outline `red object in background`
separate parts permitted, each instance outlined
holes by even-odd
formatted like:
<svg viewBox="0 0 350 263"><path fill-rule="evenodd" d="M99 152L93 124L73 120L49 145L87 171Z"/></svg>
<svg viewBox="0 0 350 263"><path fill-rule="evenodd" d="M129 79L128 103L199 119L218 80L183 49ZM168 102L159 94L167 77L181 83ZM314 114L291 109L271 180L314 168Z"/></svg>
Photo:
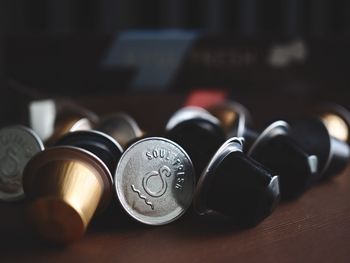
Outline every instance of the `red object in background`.
<svg viewBox="0 0 350 263"><path fill-rule="evenodd" d="M214 89L196 89L192 91L191 91L186 100L184 106L196 106L206 108L214 105L224 101L227 97L228 95L228 91L226 90Z"/></svg>

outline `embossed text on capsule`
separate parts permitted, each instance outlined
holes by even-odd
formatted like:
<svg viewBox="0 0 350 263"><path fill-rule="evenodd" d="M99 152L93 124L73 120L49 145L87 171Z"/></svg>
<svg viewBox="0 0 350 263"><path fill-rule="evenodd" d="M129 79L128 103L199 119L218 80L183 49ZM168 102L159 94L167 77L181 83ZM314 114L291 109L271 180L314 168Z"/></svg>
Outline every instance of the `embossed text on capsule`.
<svg viewBox="0 0 350 263"><path fill-rule="evenodd" d="M146 157L150 160L158 158L168 160L170 160L170 151L163 148L159 148L161 149L154 149L151 151L147 151L146 153Z"/></svg>
<svg viewBox="0 0 350 263"><path fill-rule="evenodd" d="M175 183L174 188L178 190L182 190L184 186L185 181L185 177L184 166L179 158L175 157L175 159L173 163L173 166L175 166L177 171L176 172L176 179Z"/></svg>

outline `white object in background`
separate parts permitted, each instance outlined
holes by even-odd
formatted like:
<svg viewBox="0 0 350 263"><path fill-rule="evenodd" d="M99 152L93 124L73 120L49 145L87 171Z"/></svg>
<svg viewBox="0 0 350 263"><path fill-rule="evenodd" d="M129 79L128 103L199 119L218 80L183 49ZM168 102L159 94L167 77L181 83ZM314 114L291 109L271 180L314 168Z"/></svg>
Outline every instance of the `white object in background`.
<svg viewBox="0 0 350 263"><path fill-rule="evenodd" d="M53 134L54 130L54 126L56 115L56 106L54 100L45 100L35 101L31 102L29 106L29 113L30 125L33 130L37 133L42 140L46 140L48 138Z"/></svg>
<svg viewBox="0 0 350 263"><path fill-rule="evenodd" d="M297 40L288 44L280 45L273 46L269 52L268 61L271 66L280 67L284 67L288 66L293 62L304 62L306 58L307 54L307 50L306 46L302 40Z"/></svg>

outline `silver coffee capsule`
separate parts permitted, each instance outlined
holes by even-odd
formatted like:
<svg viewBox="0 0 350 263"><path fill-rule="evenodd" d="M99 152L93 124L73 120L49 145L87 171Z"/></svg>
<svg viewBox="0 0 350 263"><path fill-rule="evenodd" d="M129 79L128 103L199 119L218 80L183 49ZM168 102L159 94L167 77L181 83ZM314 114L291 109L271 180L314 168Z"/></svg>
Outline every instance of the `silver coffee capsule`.
<svg viewBox="0 0 350 263"><path fill-rule="evenodd" d="M43 150L44 148L43 144L39 137L29 128L22 126L11 126L0 129L0 200L7 201L12 201L20 199L24 196L22 181L22 175L24 168L30 159L39 152Z"/></svg>
<svg viewBox="0 0 350 263"><path fill-rule="evenodd" d="M177 144L167 139L158 137L151 137L140 140L133 144L125 151L120 160L115 173L115 184L117 196L122 206L129 215L138 221L150 225L163 225L171 222L179 218L187 209L191 204L194 191L195 181L194 169L191 160L185 151Z"/></svg>

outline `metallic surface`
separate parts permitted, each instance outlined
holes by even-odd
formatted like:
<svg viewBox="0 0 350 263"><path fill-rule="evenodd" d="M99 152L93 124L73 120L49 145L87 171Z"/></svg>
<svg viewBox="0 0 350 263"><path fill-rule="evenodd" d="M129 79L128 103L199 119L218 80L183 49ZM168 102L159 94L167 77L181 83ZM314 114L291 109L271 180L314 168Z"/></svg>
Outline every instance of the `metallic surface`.
<svg viewBox="0 0 350 263"><path fill-rule="evenodd" d="M291 135L294 140L300 145L310 154L316 155L318 159L318 165L317 170L320 176L324 176L328 169L331 161L333 153L332 146L332 140L326 127L323 123L319 118L308 118L299 121L293 124L291 131Z"/></svg>
<svg viewBox="0 0 350 263"><path fill-rule="evenodd" d="M271 124L266 128L264 130L255 141L253 145L252 145L247 153L249 157L253 152L257 150L257 147L263 147L266 142L267 142L273 137L280 135L284 135L288 133L290 129L290 127L288 123L284 121L276 121Z"/></svg>
<svg viewBox="0 0 350 263"><path fill-rule="evenodd" d="M237 102L231 101L226 101L228 102L221 103L211 107L207 110L214 116L219 119L228 137L233 137L231 136L240 137L245 136L243 135L248 126L251 124L252 120L251 116L248 110L244 106Z"/></svg>
<svg viewBox="0 0 350 263"><path fill-rule="evenodd" d="M344 107L340 105L332 103L326 103L318 106L314 111L315 115L319 117L322 121L326 127L330 135L335 138L346 143L350 144L350 112Z"/></svg>
<svg viewBox="0 0 350 263"><path fill-rule="evenodd" d="M52 99L33 101L31 102L29 107L30 121L33 128L44 141L48 141L46 144L54 145L54 139L57 139L63 132L87 129L86 124L90 130L92 124L97 123L99 118L95 113L82 106L78 105L76 102L69 99L64 98L62 99ZM54 130L63 130L61 131L56 131L56 135Z"/></svg>
<svg viewBox="0 0 350 263"><path fill-rule="evenodd" d="M291 129L288 123L281 121L276 121L268 126L258 137L248 152L248 156L255 160L279 175L281 198L285 200L290 200L298 197L319 179L318 166L318 158L314 153L310 153L305 149L303 144L297 143L291 136Z"/></svg>
<svg viewBox="0 0 350 263"><path fill-rule="evenodd" d="M256 225L270 215L274 210L279 201L280 197L279 178L268 170L263 166L244 154L242 151L243 145L243 139L235 137L227 140L214 155L199 180L196 190L194 201L194 208L198 214L203 215L207 214L224 216L232 223L241 227L251 227Z"/></svg>
<svg viewBox="0 0 350 263"><path fill-rule="evenodd" d="M56 242L65 243L76 240L82 236L86 229L92 217L97 209L102 210L108 205L112 194L112 178L108 169L96 156L87 151L78 148L67 146L53 147L42 152L34 157L28 164L24 172L23 184L26 195L30 198L31 202L27 210L30 221L39 234L46 239Z"/></svg>
<svg viewBox="0 0 350 263"><path fill-rule="evenodd" d="M239 151L242 152L243 144L243 138L234 137L229 139L219 148L200 177L198 181L194 198L194 208L198 214L202 215L212 213L212 212L206 205L206 200L211 183L212 180L215 176L215 172L218 166L227 155L235 151Z"/></svg>
<svg viewBox="0 0 350 263"><path fill-rule="evenodd" d="M221 126L219 120L204 109L200 107L188 106L190 107L186 107L182 108L174 113L170 118L167 124L165 129L168 131L172 129L180 123L189 120L198 118L201 119L205 119L219 126Z"/></svg>
<svg viewBox="0 0 350 263"><path fill-rule="evenodd" d="M317 156L319 161L318 164L318 171L323 178L338 174L347 167L350 156L350 149L347 143L331 136L326 126L322 120L318 118L309 118L298 122L293 125L292 134L293 138L301 145L303 145L308 152Z"/></svg>
<svg viewBox="0 0 350 263"><path fill-rule="evenodd" d="M85 130L89 130L92 129L93 125L90 120L84 117L76 116L70 116L56 123L55 131L45 143L50 146L54 145L59 139L70 132Z"/></svg>
<svg viewBox="0 0 350 263"><path fill-rule="evenodd" d="M192 162L184 150L177 144L167 139L158 137L151 137L139 141L130 146L122 156L118 165L115 175L115 185L118 198L122 206L130 216L142 223L152 225L163 225L171 222L183 215L191 203L194 190L195 178Z"/></svg>
<svg viewBox="0 0 350 263"><path fill-rule="evenodd" d="M138 125L134 119L130 116L124 113L117 113L103 117L99 123L96 127L96 129L105 133L109 135L115 139L125 149L126 146L130 141L140 137L144 134L143 133Z"/></svg>
<svg viewBox="0 0 350 263"><path fill-rule="evenodd" d="M7 201L11 201L20 199L24 197L22 182L23 170L30 159L36 154L44 149L44 147L40 139L31 129L21 126L10 126L12 127L7 127L0 130L0 200Z"/></svg>
<svg viewBox="0 0 350 263"><path fill-rule="evenodd" d="M207 165L210 159L221 145L225 142L226 137L218 119L202 108L196 107L185 107L174 113L167 123L166 128L165 136L180 145L190 156L193 163L196 175L198 177Z"/></svg>
<svg viewBox="0 0 350 263"><path fill-rule="evenodd" d="M320 116L329 133L332 137L339 139L337 140L345 141L345 142L349 141L349 129L347 124L342 118L337 115L333 114L325 114L321 116Z"/></svg>
<svg viewBox="0 0 350 263"><path fill-rule="evenodd" d="M61 99L56 99L54 100L57 114L56 115L56 121L59 122L66 119L67 117L74 116L78 116L81 118L83 117L88 119L93 123L97 123L99 119L98 115L84 106L80 105L77 101L65 98Z"/></svg>
<svg viewBox="0 0 350 263"><path fill-rule="evenodd" d="M105 165L109 168L111 173L114 173L118 162L123 152L122 148L116 140L110 136L102 132L93 130L87 131L79 131L71 132L65 135L57 141L56 146L61 145L61 146L65 145L78 147L89 151L94 154L103 161Z"/></svg>

